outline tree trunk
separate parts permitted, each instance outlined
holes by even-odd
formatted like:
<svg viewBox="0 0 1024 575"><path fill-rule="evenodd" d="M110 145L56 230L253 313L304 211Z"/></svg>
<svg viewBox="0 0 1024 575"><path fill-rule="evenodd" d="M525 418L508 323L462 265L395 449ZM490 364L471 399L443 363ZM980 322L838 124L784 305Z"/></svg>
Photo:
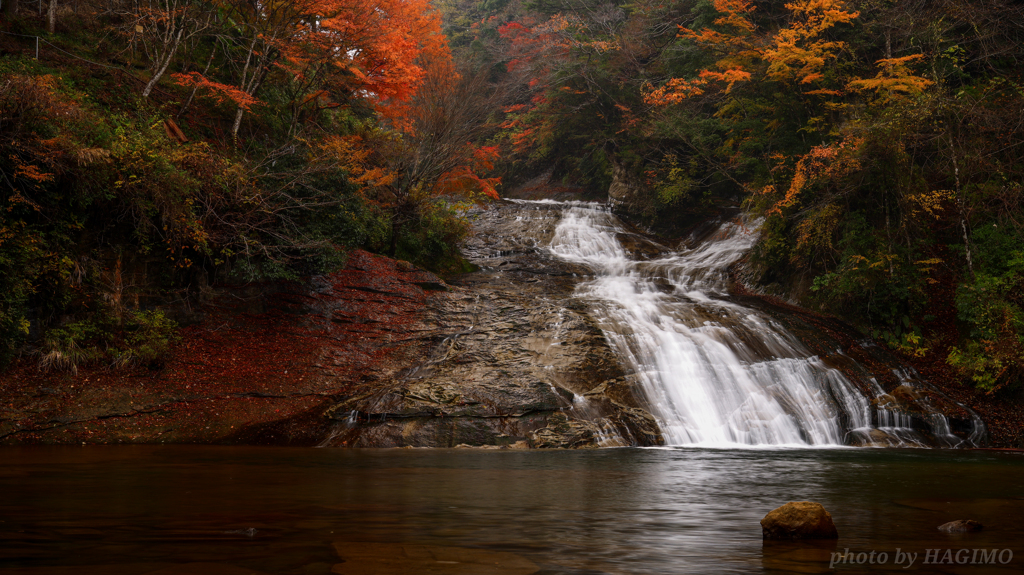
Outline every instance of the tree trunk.
<svg viewBox="0 0 1024 575"><path fill-rule="evenodd" d="M51 35L55 33L56 17L57 4L57 0L49 0L47 12L47 32Z"/></svg>
<svg viewBox="0 0 1024 575"><path fill-rule="evenodd" d="M974 272L970 241L968 230L965 206L965 199L961 187L960 176L960 172L955 149L951 138L950 144L955 180L957 205L965 251L966 261L968 265L968 269L972 279L974 278Z"/></svg>
<svg viewBox="0 0 1024 575"><path fill-rule="evenodd" d="M167 47L163 57L163 62L159 64L153 76L144 89L142 93L143 97L148 97L159 80L166 71L173 59L180 44L184 28L180 28L171 45ZM51 0L53 3L55 0Z"/></svg>
<svg viewBox="0 0 1024 575"><path fill-rule="evenodd" d="M264 67L253 76L249 89L245 90L247 94L254 97L261 86L269 68ZM240 106L236 110L236 115L232 129L232 138L237 140L237 135L240 128L241 121L245 110Z"/></svg>
<svg viewBox="0 0 1024 575"><path fill-rule="evenodd" d="M237 134L240 128L240 126L244 112L244 109L240 106L236 109L236 113L232 128L231 133L233 139L237 139Z"/></svg>
<svg viewBox="0 0 1024 575"><path fill-rule="evenodd" d="M3 4L3 13L8 17L15 17L18 11L18 0L2 0Z"/></svg>
<svg viewBox="0 0 1024 575"><path fill-rule="evenodd" d="M151 79L144 88L142 94L143 98L148 98L153 89L161 76L163 72L166 68L166 66L153 75Z"/></svg>

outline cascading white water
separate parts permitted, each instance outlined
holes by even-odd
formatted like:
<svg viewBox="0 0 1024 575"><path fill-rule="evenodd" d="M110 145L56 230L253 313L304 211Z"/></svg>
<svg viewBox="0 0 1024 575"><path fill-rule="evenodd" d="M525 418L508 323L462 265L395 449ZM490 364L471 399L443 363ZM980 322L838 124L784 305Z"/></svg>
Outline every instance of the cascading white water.
<svg viewBox="0 0 1024 575"><path fill-rule="evenodd" d="M727 267L741 257L756 241L756 231L738 222L723 223L712 241L646 261L634 260L616 237L625 231L617 219L599 204L567 203L549 248L558 257L590 267L598 277L579 286L576 294L592 302L592 311L610 342L635 370L668 445L736 446L741 445L843 445L847 430L871 430L872 405L842 373L825 365L783 327L758 311L722 299L728 294ZM908 428L910 423L893 417L879 424L891 429Z"/></svg>

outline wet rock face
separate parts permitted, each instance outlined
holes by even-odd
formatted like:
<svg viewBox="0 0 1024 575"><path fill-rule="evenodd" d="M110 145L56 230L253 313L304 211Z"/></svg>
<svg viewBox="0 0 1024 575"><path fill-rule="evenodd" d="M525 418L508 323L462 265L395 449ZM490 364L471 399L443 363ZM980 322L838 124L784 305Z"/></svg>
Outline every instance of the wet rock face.
<svg viewBox="0 0 1024 575"><path fill-rule="evenodd" d="M630 210L637 210L649 194L642 182L623 165L612 158L612 180L608 190L608 197L614 202L618 202Z"/></svg>
<svg viewBox="0 0 1024 575"><path fill-rule="evenodd" d="M366 386L367 392L334 405L327 414L337 422L333 436L325 445L453 447L457 445L509 445L525 441L536 447L581 447L603 445L650 445L662 442L656 423L636 399L633 378L623 370L599 329L587 315L584 304L572 296L575 285L588 274L587 269L555 260L544 249L559 220L559 211L540 204L505 204L476 213L476 233L465 248L469 260L481 269L453 280L447 291L435 293L423 315L421 339L432 343L419 363Z"/></svg>
<svg viewBox="0 0 1024 575"><path fill-rule="evenodd" d="M838 539L838 533L830 515L819 503L803 501L804 502L790 502L768 513L761 521L763 539L768 540L827 539Z"/></svg>

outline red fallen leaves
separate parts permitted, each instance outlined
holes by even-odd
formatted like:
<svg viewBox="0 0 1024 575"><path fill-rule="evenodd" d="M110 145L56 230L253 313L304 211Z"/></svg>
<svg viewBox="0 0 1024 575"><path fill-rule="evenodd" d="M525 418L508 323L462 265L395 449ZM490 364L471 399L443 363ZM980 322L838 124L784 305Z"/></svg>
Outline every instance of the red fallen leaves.
<svg viewBox="0 0 1024 575"><path fill-rule="evenodd" d="M314 290L296 284L221 288L221 295L205 308L206 319L182 330L182 340L161 371L114 371L98 365L80 369L78 375L39 372L32 360L24 359L0 376L0 443L148 442L210 443L287 442L314 443L326 423L320 415L329 404L358 391L358 386L420 358L424 352L410 327L420 319L429 295L419 284L439 284L441 280L408 264L354 250L346 269L313 281Z"/></svg>

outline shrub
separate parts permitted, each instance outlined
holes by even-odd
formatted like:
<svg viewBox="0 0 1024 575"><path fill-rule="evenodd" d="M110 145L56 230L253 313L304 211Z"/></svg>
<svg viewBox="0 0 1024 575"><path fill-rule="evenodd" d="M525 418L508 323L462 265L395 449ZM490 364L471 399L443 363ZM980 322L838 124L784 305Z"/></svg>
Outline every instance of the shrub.
<svg viewBox="0 0 1024 575"><path fill-rule="evenodd" d="M145 367L159 370L174 345L180 338L177 332L178 325L160 310L129 311L120 321L112 315L97 314L92 317L48 330L44 336L42 348L38 351L40 369L77 373L79 367L90 364L104 364L112 368Z"/></svg>

